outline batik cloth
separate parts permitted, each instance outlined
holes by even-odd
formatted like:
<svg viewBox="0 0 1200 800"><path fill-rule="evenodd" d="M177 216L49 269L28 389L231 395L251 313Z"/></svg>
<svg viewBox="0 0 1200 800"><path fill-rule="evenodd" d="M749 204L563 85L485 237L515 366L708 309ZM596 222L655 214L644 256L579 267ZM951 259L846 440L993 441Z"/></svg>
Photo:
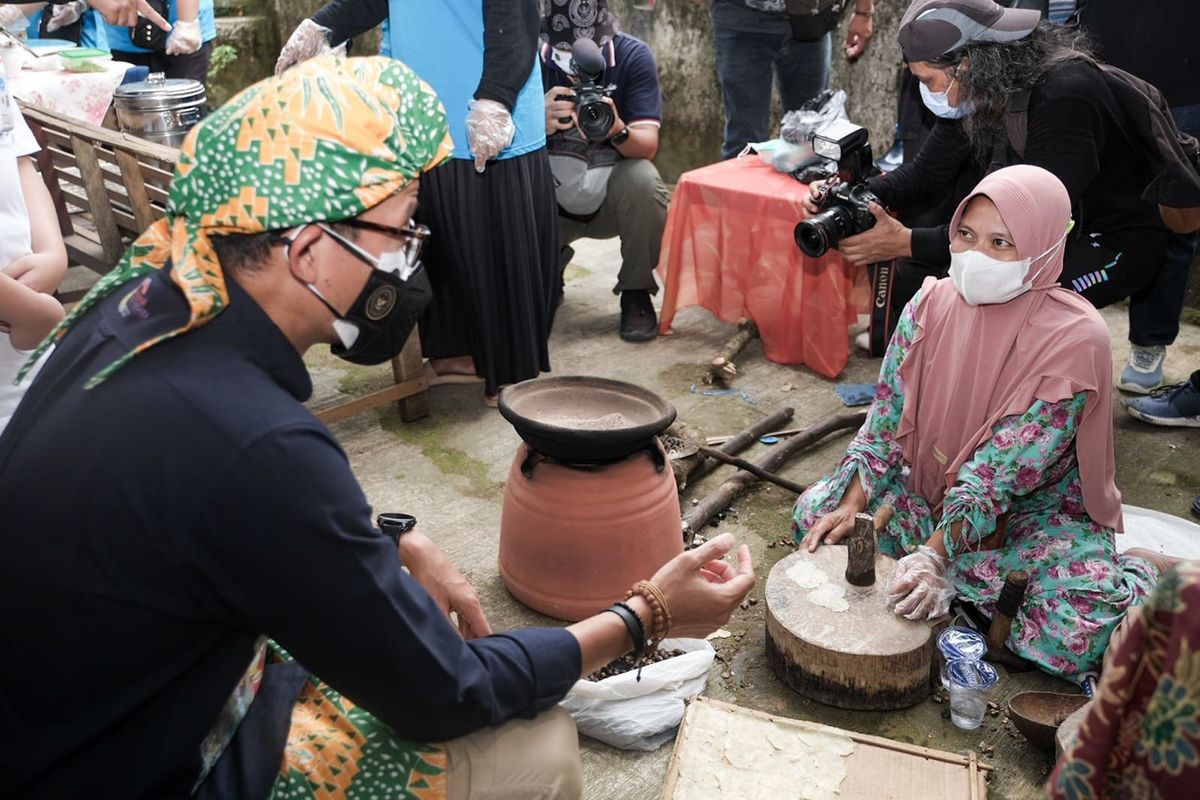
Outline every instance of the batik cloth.
<svg viewBox="0 0 1200 800"><path fill-rule="evenodd" d="M271 800L351 800L355 798L377 798L389 800L442 800L446 795L446 752L441 746L400 740L391 728L312 675L302 689L293 710L287 743L279 774L271 793ZM291 660L290 655L272 643L272 658Z"/></svg>
<svg viewBox="0 0 1200 800"><path fill-rule="evenodd" d="M913 310L922 295L918 293L905 309L882 365L874 403L836 473L814 484L796 501L792 531L799 540L819 518L836 509L853 477L858 475L869 499L868 514L891 504L896 514L879 538L879 551L895 559L916 551L939 528L946 532L955 521L963 523L959 541L944 540L952 562L951 576L959 598L991 615L1007 574L1020 569L1030 574L1027 592L1007 643L1011 650L1052 674L1075 679L1098 668L1111 634L1130 607L1140 602L1153 586L1158 572L1144 560L1117 554L1114 531L1093 521L1085 510L1074 441L1086 402L1085 392L1054 403L1036 400L1024 414L1005 417L994 427L992 436L959 471L957 484L947 492L939 519L927 499L909 489L901 448L895 438L905 398L900 372L916 331ZM996 519L1008 513L1004 542L992 549L983 541L996 532Z"/></svg>
<svg viewBox="0 0 1200 800"><path fill-rule="evenodd" d="M1054 800L1184 800L1196 797L1200 783L1200 562L1186 562L1163 576L1142 609L1116 635L1106 657L1101 681L1072 746L1064 753L1046 785L1048 796Z"/></svg>
<svg viewBox="0 0 1200 800"><path fill-rule="evenodd" d="M128 281L170 264L172 278L188 301L192 316L183 326L142 343L89 379L88 388L98 385L137 354L165 340L194 329L220 313L230 302L224 275L209 237L233 233L250 234L286 229L316 221L337 221L361 215L449 157L452 150L444 110L435 92L402 63L382 57L342 59L318 57L247 88L192 129L184 141L171 186L165 218L154 224L134 242L115 269L102 278L31 356L25 370L52 344L62 339L77 319L98 301Z"/></svg>

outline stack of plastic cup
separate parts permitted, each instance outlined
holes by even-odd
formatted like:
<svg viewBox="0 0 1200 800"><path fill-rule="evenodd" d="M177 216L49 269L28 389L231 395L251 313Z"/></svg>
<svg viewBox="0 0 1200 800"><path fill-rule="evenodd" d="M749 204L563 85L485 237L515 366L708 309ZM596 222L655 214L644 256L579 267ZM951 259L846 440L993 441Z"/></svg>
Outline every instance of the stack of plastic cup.
<svg viewBox="0 0 1200 800"><path fill-rule="evenodd" d="M943 688L949 691L950 685L948 667L951 662L960 660L981 661L988 650L985 638L975 631L964 627L949 627L938 636L937 646L942 658L940 675Z"/></svg>
<svg viewBox="0 0 1200 800"><path fill-rule="evenodd" d="M989 697L991 690L999 680L999 674L992 665L984 661L956 660L948 665L950 685L950 708L952 721L956 727L966 730L972 730L980 727L987 711Z"/></svg>

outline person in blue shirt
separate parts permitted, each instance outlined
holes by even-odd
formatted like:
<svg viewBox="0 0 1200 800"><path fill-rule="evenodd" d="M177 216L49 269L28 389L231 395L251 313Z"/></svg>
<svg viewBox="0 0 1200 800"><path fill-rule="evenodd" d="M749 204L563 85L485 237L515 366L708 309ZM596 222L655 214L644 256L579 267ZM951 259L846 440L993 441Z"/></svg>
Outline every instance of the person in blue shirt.
<svg viewBox="0 0 1200 800"><path fill-rule="evenodd" d="M536 59L539 18L535 0L389 0L333 0L297 27L281 51L277 73L304 59L329 50L387 20L389 56L405 63L432 86L446 105L455 150L452 158L422 182L418 220L440 234L427 255L435 298L420 324L422 350L437 373L449 381L466 374L484 379L484 403L496 405L500 387L537 376L550 368L548 338L560 292L558 232L553 180L546 152L541 78Z"/></svg>
<svg viewBox="0 0 1200 800"><path fill-rule="evenodd" d="M573 254L569 244L578 238L621 238L622 263L614 292L620 295L620 337L627 341L649 341L657 335L657 320L651 297L658 289L653 272L657 264L667 212L668 192L652 161L658 149L662 102L656 63L647 44L619 30L605 0L571 12L563 5L550 5L543 19L543 43L540 54L545 101L545 127L559 210L559 238L564 251L560 263L564 269ZM571 57L573 44L580 38L593 40L599 47L604 69L595 82L602 87L616 87L604 101L613 111L613 122L600 138L591 141L578 124L576 88L582 78Z"/></svg>
<svg viewBox="0 0 1200 800"><path fill-rule="evenodd" d="M29 38L67 40L85 48L108 49L105 22L98 12L90 8L85 0L74 0L60 5L44 5L29 17Z"/></svg>
<svg viewBox="0 0 1200 800"><path fill-rule="evenodd" d="M114 59L149 68L151 72L163 72L168 79L191 79L206 84L213 43L217 36L213 0L169 0L166 14L173 30L160 36L161 42L157 50L139 46L132 41L130 28L105 22L106 36Z"/></svg>

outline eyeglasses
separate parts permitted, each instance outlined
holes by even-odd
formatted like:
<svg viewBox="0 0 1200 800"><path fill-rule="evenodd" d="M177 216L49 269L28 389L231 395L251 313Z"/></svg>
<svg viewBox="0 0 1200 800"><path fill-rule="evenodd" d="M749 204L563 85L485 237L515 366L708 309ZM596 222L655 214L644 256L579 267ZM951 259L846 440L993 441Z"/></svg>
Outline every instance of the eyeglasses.
<svg viewBox="0 0 1200 800"><path fill-rule="evenodd" d="M320 222L314 224L342 247L375 269L385 272L396 272L401 280L407 280L420 266L420 257L430 233L429 229L424 226L417 226L409 228L396 228L360 220L348 220L337 223L351 227L380 231L397 238L405 237L404 247L396 253L385 254L381 257L376 257L338 233L328 224ZM399 260L388 256L402 255L404 266L394 263Z"/></svg>
<svg viewBox="0 0 1200 800"><path fill-rule="evenodd" d="M361 219L349 219L338 222L337 224L356 229L378 232L404 241L403 250L407 264L411 267L418 263L431 233L430 229L423 225L414 225L402 227L389 226Z"/></svg>

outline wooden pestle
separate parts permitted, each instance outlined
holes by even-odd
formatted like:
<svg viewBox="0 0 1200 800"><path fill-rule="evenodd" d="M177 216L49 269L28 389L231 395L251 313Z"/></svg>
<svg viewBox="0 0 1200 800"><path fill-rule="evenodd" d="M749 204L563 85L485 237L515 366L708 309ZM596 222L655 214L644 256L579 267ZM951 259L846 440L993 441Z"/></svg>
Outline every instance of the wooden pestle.
<svg viewBox="0 0 1200 800"><path fill-rule="evenodd" d="M878 509L874 517L866 514L856 514L854 529L847 541L847 564L845 575L847 582L855 586L870 586L875 583L876 535L890 522L895 510L889 505L884 505Z"/></svg>
<svg viewBox="0 0 1200 800"><path fill-rule="evenodd" d="M1030 668L1030 664L1007 648L1006 642L1011 632L1014 618L1024 599L1029 579L1028 573L1021 570L1013 570L1006 578L997 601L994 613L987 633L988 659L1007 667L1011 671L1022 671Z"/></svg>

